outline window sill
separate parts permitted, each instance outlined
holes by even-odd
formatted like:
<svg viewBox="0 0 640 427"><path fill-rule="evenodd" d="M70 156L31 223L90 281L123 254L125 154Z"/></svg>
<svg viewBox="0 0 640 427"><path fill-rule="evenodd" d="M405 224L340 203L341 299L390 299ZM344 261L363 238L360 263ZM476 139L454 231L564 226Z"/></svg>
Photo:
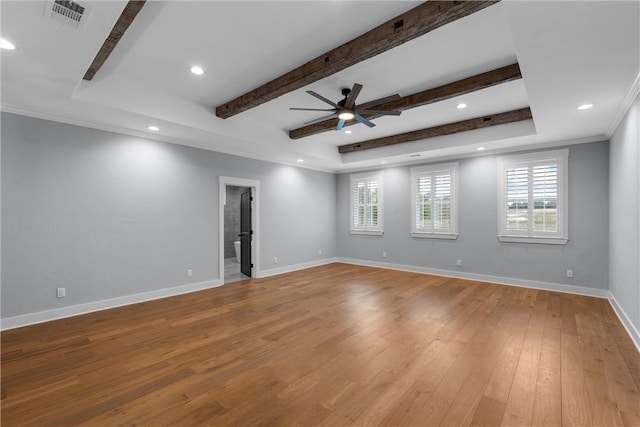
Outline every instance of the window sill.
<svg viewBox="0 0 640 427"><path fill-rule="evenodd" d="M452 240L456 240L458 238L458 234L450 233L437 233L417 232L411 232L411 236L415 238L438 239Z"/></svg>
<svg viewBox="0 0 640 427"><path fill-rule="evenodd" d="M372 235L379 236L383 235L383 231L376 231L356 230L350 230L351 235L352 234L363 235Z"/></svg>
<svg viewBox="0 0 640 427"><path fill-rule="evenodd" d="M501 242L512 243L542 244L557 245L566 245L569 239L567 238L560 238L538 237L512 236L498 236L498 240Z"/></svg>

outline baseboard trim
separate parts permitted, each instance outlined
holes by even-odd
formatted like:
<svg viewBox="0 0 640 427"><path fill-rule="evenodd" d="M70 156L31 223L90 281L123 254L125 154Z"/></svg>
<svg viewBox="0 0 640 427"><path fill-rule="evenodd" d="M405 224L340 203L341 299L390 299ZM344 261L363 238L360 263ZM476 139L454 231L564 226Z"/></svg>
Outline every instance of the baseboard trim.
<svg viewBox="0 0 640 427"><path fill-rule="evenodd" d="M350 264L382 268L426 274L448 277L460 278L470 280L536 289L553 291L609 299L609 292L606 290L570 285L506 277L447 270L380 262L339 257L338 262Z"/></svg>
<svg viewBox="0 0 640 427"><path fill-rule="evenodd" d="M581 295L608 299L613 309L640 353L640 333L618 302L613 294L606 290L561 284L472 273L372 261L339 257L332 257L314 261L265 270L261 271L260 278L264 278L309 268L338 262L348 264L366 266L465 279L477 281ZM0 330L4 331L21 327L123 306L219 287L223 284L221 280L207 281L103 300L6 318L0 320Z"/></svg>
<svg viewBox="0 0 640 427"><path fill-rule="evenodd" d="M640 333L626 313L620 305L614 295L609 291L609 301L614 311L625 328L628 334L634 343L639 353L640 351Z"/></svg>
<svg viewBox="0 0 640 427"><path fill-rule="evenodd" d="M559 292L607 299L639 352L640 352L640 333L618 302L613 294L607 290L561 284L495 276L429 268L364 260L344 258L338 257L338 262L349 264L391 269L396 270L450 277L514 286Z"/></svg>
<svg viewBox="0 0 640 427"><path fill-rule="evenodd" d="M114 298L48 310L0 319L0 330L3 331L36 324L118 307L184 294L217 287L223 285L223 281L218 279L208 281L168 288ZM330 258L261 271L259 277L263 278L336 262L338 258Z"/></svg>
<svg viewBox="0 0 640 427"><path fill-rule="evenodd" d="M338 258L334 257L302 263L286 266L266 270L262 270L258 278L263 278L296 271L318 266L325 265L333 263L338 262Z"/></svg>
<svg viewBox="0 0 640 427"><path fill-rule="evenodd" d="M60 319L118 307L164 298L198 291L218 287L223 283L219 280L212 280L141 293L70 306L5 318L0 320L0 330L7 330Z"/></svg>

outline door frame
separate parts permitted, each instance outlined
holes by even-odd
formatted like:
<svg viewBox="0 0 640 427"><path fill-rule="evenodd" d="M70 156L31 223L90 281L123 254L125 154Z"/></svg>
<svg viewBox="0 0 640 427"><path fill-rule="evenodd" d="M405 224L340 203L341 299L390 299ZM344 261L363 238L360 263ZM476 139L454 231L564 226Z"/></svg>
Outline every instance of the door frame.
<svg viewBox="0 0 640 427"><path fill-rule="evenodd" d="M224 284L224 207L226 204L226 186L249 187L252 189L252 194L253 200L251 204L252 216L251 220L253 232L251 251L251 257L253 265L252 270L252 278L257 278L261 276L260 261L260 181L256 180L241 178L223 176L219 176L219 225L218 232L219 254L219 278L220 284Z"/></svg>

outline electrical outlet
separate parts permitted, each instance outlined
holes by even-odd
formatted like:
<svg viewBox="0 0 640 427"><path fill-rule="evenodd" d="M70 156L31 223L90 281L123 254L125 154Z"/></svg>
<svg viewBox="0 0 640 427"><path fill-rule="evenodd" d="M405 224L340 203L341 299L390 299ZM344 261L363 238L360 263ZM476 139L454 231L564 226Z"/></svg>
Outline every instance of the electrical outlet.
<svg viewBox="0 0 640 427"><path fill-rule="evenodd" d="M456 262L456 266L462 266L462 260L457 260Z"/></svg>
<svg viewBox="0 0 640 427"><path fill-rule="evenodd" d="M383 258L387 258L387 253L385 252L383 252L382 255Z"/></svg>
<svg viewBox="0 0 640 427"><path fill-rule="evenodd" d="M277 264L278 262L278 257L274 257L274 264Z"/></svg>
<svg viewBox="0 0 640 427"><path fill-rule="evenodd" d="M318 254L318 255L322 255L323 254L322 249L319 249Z"/></svg>
<svg viewBox="0 0 640 427"><path fill-rule="evenodd" d="M189 268L186 272L186 276L189 278L191 278L193 275L193 271L190 269Z"/></svg>
<svg viewBox="0 0 640 427"><path fill-rule="evenodd" d="M66 295L66 288L57 288L57 298L64 298Z"/></svg>
<svg viewBox="0 0 640 427"><path fill-rule="evenodd" d="M573 270L569 269L566 272L566 277L569 278L573 278L574 276Z"/></svg>

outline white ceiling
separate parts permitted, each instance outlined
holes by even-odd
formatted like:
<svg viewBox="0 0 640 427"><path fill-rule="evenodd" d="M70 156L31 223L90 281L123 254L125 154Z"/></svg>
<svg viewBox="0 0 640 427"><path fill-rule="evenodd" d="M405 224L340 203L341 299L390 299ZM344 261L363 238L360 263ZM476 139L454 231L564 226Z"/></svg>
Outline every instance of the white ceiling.
<svg viewBox="0 0 640 427"><path fill-rule="evenodd" d="M639 85L640 29L640 1L504 1L312 84L225 120L215 116L214 108L270 80L416 6L417 2L389 1L253 1L148 1L96 77L90 82L81 79L124 8L126 1L78 1L88 9L80 29L71 28L45 16L46 1L1 1L1 36L15 43L17 50L1 52L2 110L287 164L303 159L305 167L334 171L355 170L379 165L470 155L482 144L487 152L607 139ZM375 119L376 127L352 126L353 134L332 131L297 140L290 140L287 132L324 113L289 111L289 107L326 108L325 104L305 93L309 89L338 102L341 88L363 83L358 104L396 93L404 96L517 62L524 78L453 99L405 111L398 117L389 116ZM342 155L338 154L337 146L531 106L534 120ZM205 68L204 76L193 76L188 69L195 63ZM593 110L575 110L582 103L594 103ZM157 134L146 130L149 123L161 127ZM455 105L463 101L470 106L464 110L455 109Z"/></svg>

